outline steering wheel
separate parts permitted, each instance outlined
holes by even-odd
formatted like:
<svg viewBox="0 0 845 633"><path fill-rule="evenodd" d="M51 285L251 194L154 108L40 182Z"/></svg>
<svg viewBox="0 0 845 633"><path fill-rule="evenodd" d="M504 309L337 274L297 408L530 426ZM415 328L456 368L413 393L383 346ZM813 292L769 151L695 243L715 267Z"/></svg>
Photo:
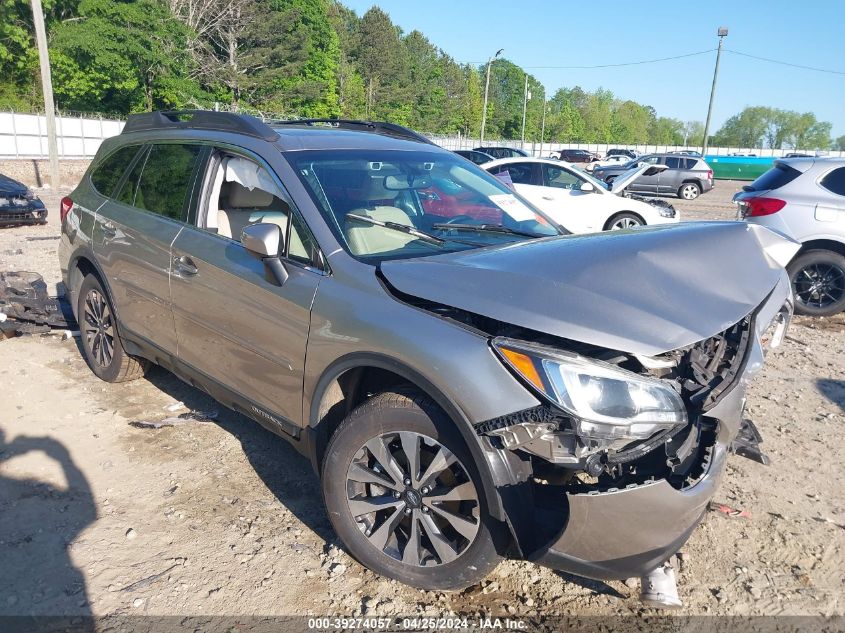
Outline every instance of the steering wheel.
<svg viewBox="0 0 845 633"><path fill-rule="evenodd" d="M471 224L475 219L467 215L458 215L451 218L444 223L447 224L453 224L462 223L468 220Z"/></svg>

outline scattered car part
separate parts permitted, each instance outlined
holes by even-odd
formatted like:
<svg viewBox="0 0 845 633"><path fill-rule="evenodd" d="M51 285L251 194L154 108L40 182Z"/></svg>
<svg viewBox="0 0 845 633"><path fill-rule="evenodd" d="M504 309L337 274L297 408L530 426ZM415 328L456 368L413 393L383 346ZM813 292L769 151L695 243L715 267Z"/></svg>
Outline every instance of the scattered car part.
<svg viewBox="0 0 845 633"><path fill-rule="evenodd" d="M766 466L770 465L770 458L761 451L760 446L763 442L762 437L755 425L751 420L743 419L738 433L731 445L731 452L747 458Z"/></svg>
<svg viewBox="0 0 845 633"><path fill-rule="evenodd" d="M674 568L671 563L668 561L641 578L641 600L644 605L662 609L679 609L682 605L678 592Z"/></svg>
<svg viewBox="0 0 845 633"><path fill-rule="evenodd" d="M62 299L48 296L46 284L40 274L30 272L0 271L0 312L5 316L2 325L6 333L17 331L21 333L39 333L54 328L76 330L76 323L69 305ZM33 330L32 325L45 326L46 329Z"/></svg>
<svg viewBox="0 0 845 633"><path fill-rule="evenodd" d="M168 417L159 421L138 420L129 422L129 425L138 428L147 428L158 429L166 427L177 426L200 423L210 423L214 421L218 418L218 412L214 410L207 411L193 410L174 417Z"/></svg>
<svg viewBox="0 0 845 633"><path fill-rule="evenodd" d="M47 224L47 211L43 203L30 188L16 180L4 175L0 174L0 227L24 224Z"/></svg>

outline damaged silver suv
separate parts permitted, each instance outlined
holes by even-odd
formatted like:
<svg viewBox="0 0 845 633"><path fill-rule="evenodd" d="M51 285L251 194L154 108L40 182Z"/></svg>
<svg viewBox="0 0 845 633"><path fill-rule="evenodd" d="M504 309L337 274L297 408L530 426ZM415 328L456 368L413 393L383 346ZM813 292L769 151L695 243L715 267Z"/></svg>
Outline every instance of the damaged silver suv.
<svg viewBox="0 0 845 633"><path fill-rule="evenodd" d="M352 555L378 573L424 589L456 589L478 582L506 555L598 579L644 578L646 596L658 605L678 604L667 563L693 532L721 479L730 450L763 459L755 426L742 418L746 384L763 363L764 349L779 344L793 310L784 266L798 246L761 226L708 222L573 237L488 173L405 128L385 123L303 120L269 125L247 116L195 111L131 115L121 135L106 141L80 184L62 203L61 268L82 332L82 349L93 373L111 383L140 377L151 363L159 364L287 439L310 459L319 474L330 521Z"/></svg>

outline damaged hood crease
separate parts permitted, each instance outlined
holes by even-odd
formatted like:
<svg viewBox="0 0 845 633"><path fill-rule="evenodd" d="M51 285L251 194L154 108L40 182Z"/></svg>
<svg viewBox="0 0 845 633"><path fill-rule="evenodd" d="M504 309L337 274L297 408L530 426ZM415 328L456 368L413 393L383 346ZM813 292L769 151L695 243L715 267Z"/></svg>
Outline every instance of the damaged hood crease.
<svg viewBox="0 0 845 633"><path fill-rule="evenodd" d="M578 236L561 236L415 259L382 262L381 273L398 292L536 331L605 348L651 356L692 344L715 335L741 320L763 302L784 274L783 268L800 245L763 227L737 222L707 222Z"/></svg>

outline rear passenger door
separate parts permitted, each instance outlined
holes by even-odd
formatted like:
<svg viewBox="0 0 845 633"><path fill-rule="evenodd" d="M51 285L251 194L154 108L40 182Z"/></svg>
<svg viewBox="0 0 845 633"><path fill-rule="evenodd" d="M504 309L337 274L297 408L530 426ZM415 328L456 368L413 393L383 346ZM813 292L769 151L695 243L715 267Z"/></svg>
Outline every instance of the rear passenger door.
<svg viewBox="0 0 845 633"><path fill-rule="evenodd" d="M278 179L267 166L252 158L215 151L204 177L195 220L180 233L173 244L174 271L171 280L179 362L189 372L224 386L228 391L225 397L274 429L298 436L302 415L302 385L312 302L322 275L317 245ZM280 287L269 280L264 264L240 244L242 227L260 222L277 224L285 237L286 252L281 253L290 278Z"/></svg>
<svg viewBox="0 0 845 633"><path fill-rule="evenodd" d="M659 190L659 173L652 175L640 175L632 184L627 187L627 190L651 193L657 193ZM639 167L645 164L659 164L660 160L659 156L648 156L636 162Z"/></svg>
<svg viewBox="0 0 845 633"><path fill-rule="evenodd" d="M126 334L151 344L169 354L176 352L175 328L171 308L170 281L171 260L170 248L187 215L187 207L203 147L199 145L175 144L152 144L142 150L120 184L113 198L101 206L98 212L94 234L94 249L109 284L119 321Z"/></svg>
<svg viewBox="0 0 845 633"><path fill-rule="evenodd" d="M682 180L682 170L686 168L688 162L687 158L680 156L665 156L660 161L669 168L656 175L658 182L658 191L661 193L676 193L680 187Z"/></svg>

